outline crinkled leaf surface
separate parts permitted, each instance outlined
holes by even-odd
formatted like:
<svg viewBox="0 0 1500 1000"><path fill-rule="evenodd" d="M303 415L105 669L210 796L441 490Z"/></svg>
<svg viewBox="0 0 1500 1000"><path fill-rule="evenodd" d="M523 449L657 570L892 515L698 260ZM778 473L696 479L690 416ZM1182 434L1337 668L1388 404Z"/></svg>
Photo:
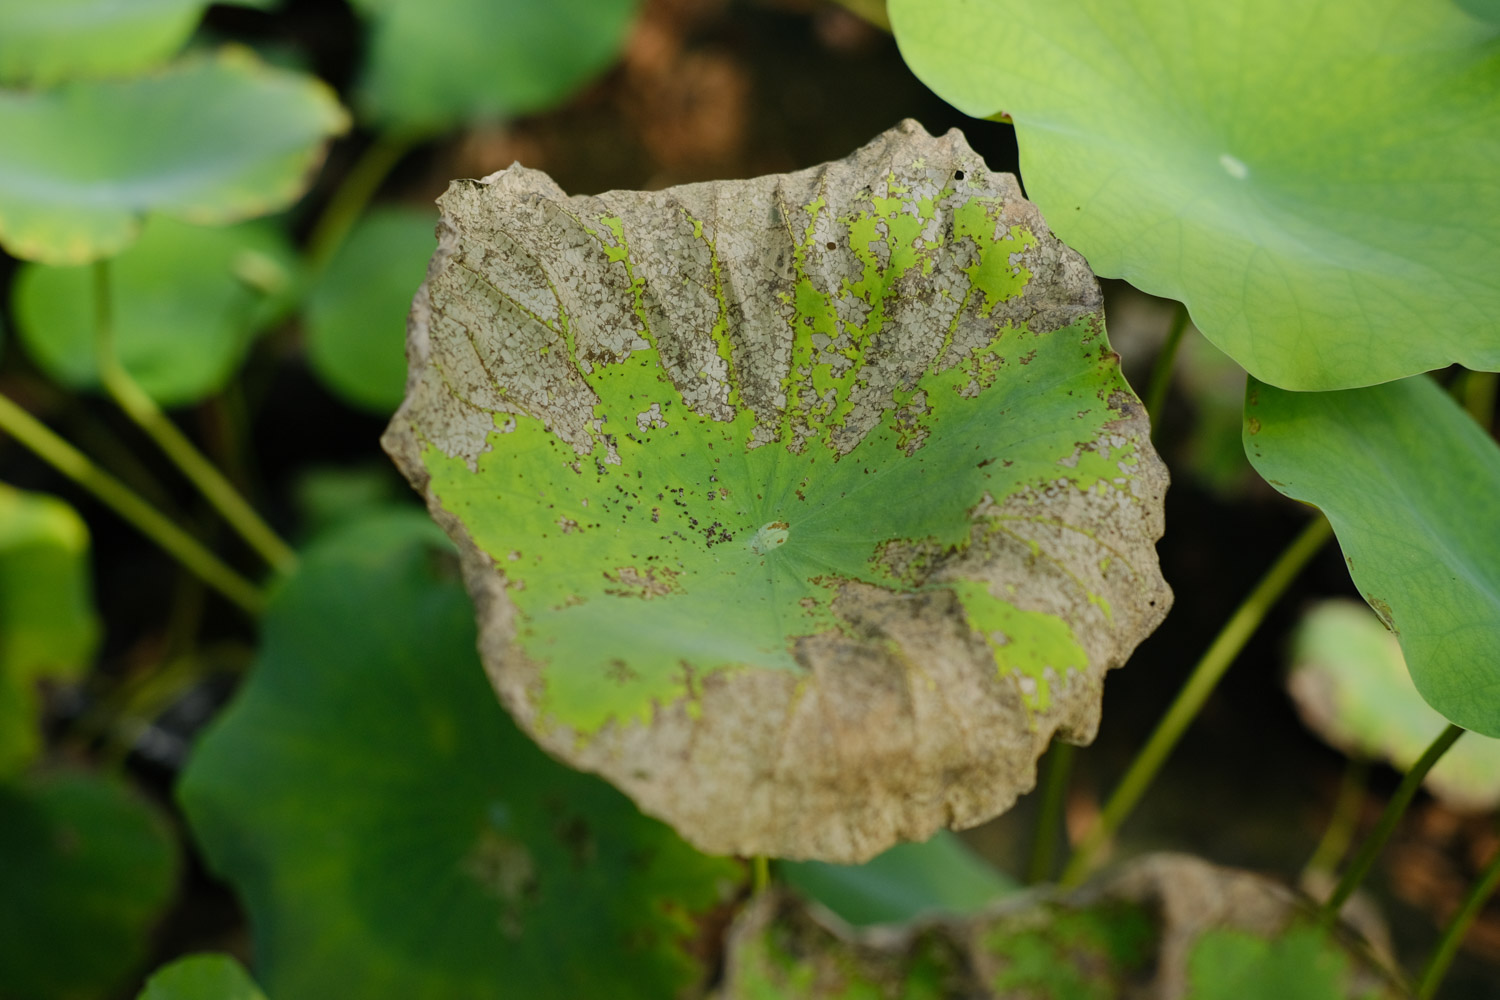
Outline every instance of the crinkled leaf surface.
<svg viewBox="0 0 1500 1000"><path fill-rule="evenodd" d="M965 913L977 910L1018 890L1017 885L971 850L957 836L944 830L924 843L900 843L860 866L837 865L820 862L782 862L777 869L782 878L799 892L825 906L850 925L859 926L907 922L921 916L945 913Z"/></svg>
<svg viewBox="0 0 1500 1000"><path fill-rule="evenodd" d="M1205 960L1223 959L1230 982L1255 987L1243 973L1321 974L1287 994L1297 998L1377 1000L1389 986L1384 977L1356 953L1297 923L1300 905L1294 893L1258 875L1219 868L1186 856L1157 855L1137 860L1103 882L1064 896L1036 890L968 918L921 922L902 933L850 934L846 928L821 925L817 913L784 896L766 895L753 901L731 931L721 1000L939 1000L950 998L1064 1000L1173 1000L1230 996Z"/></svg>
<svg viewBox="0 0 1500 1000"><path fill-rule="evenodd" d="M1007 112L1015 122L1026 188L1059 236L1084 254L1097 274L1126 278L1144 290L1187 302L1199 329L1254 376L1287 389L1313 390L1373 384L1457 362L1479 369L1500 370L1500 186L1492 165L1500 161L1500 25L1474 18L1451 0L1335 0L1311 5L1289 0L1123 4L1102 0L890 0L890 15L903 55L919 77L958 108L976 116Z"/></svg>
<svg viewBox="0 0 1500 1000"><path fill-rule="evenodd" d="M78 773L27 776L11 783L0 783L0 996L29 1000L68 1000L105 996L144 959L153 925L163 915L176 887L177 847L168 823L132 791L116 781Z"/></svg>
<svg viewBox="0 0 1500 1000"><path fill-rule="evenodd" d="M1161 618L1170 599L1154 553L1166 477L1104 335L1098 288L1080 259L1054 239L1009 175L992 174L956 131L937 140L909 121L837 164L745 181L569 198L543 174L517 167L482 182L456 182L444 197L439 254L413 309L410 394L387 433L387 446L464 550L488 668L503 700L550 752L612 780L706 851L854 863L944 825L971 826L1003 810L1034 782L1035 762L1055 730L1079 741L1093 738L1102 679Z"/></svg>
<svg viewBox="0 0 1500 1000"><path fill-rule="evenodd" d="M394 411L403 398L407 368L404 348L407 316L414 292L423 279L432 249L436 218L432 211L383 206L368 213L349 235L312 290L306 308L308 358L313 370L327 387L352 405L386 415Z"/></svg>
<svg viewBox="0 0 1500 1000"><path fill-rule="evenodd" d="M1350 755L1386 759L1402 772L1409 769L1446 726L1446 720L1422 700L1410 678L1398 640L1367 607L1352 601L1327 601L1308 611L1294 636L1288 687L1305 722L1324 739ZM1500 804L1500 740L1471 733L1454 745L1429 772L1424 785L1453 808L1485 813Z"/></svg>
<svg viewBox="0 0 1500 1000"><path fill-rule="evenodd" d="M362 113L389 129L423 132L441 131L476 119L525 114L559 103L615 60L640 0L380 0L353 0L353 6L370 21L371 39L359 94Z"/></svg>
<svg viewBox="0 0 1500 1000"><path fill-rule="evenodd" d="M1428 377L1420 376L1378 386L1330 393L1289 393L1251 380L1246 395L1244 445L1251 462L1266 481L1286 495L1318 506L1329 517L1359 592L1398 637L1412 679L1425 701L1455 725L1500 738L1500 487L1500 447Z"/></svg>
<svg viewBox="0 0 1500 1000"><path fill-rule="evenodd" d="M203 227L160 216L148 219L139 240L112 262L110 282L116 351L127 370L160 405L171 406L193 403L220 390L238 368L254 336L283 314L294 289L298 258L279 227L263 221L227 227ZM21 269L14 288L14 308L20 340L33 360L56 381L79 390L98 386L93 267L85 265L67 267L29 264Z"/></svg>
<svg viewBox="0 0 1500 1000"><path fill-rule="evenodd" d="M177 960L152 975L136 1000L266 1000L265 996L236 960L225 955L211 954L199 954Z"/></svg>
<svg viewBox="0 0 1500 1000"><path fill-rule="evenodd" d="M321 160L325 139L346 129L347 117L330 89L312 76L268 67L244 50L226 49L215 56L188 58L158 73L131 79L72 82L44 92L0 92L0 223L0 246L15 256L55 264L78 264L113 255L134 241L144 215L157 211L189 222L219 224L264 214L289 204L303 191L313 167Z"/></svg>
<svg viewBox="0 0 1500 1000"><path fill-rule="evenodd" d="M47 495L25 492L0 484L0 777L14 773L35 756L40 746L38 683L44 680L68 680L78 677L89 665L101 631L92 602L88 528L67 503Z"/></svg>
<svg viewBox="0 0 1500 1000"><path fill-rule="evenodd" d="M70 78L128 74L147 69L176 53L195 28L210 0L0 0L0 84L51 85ZM224 0L240 6L269 7L273 0Z"/></svg>
<svg viewBox="0 0 1500 1000"><path fill-rule="evenodd" d="M552 762L512 725L486 685L475 654L472 613L441 535L418 511L402 511L335 529L304 553L300 569L266 611L262 652L246 688L200 744L180 785L181 801L212 866L236 887L250 912L259 980L276 1000L492 998L673 996L705 973L692 949L698 923L735 894L743 869L736 861L703 857L605 783Z"/></svg>

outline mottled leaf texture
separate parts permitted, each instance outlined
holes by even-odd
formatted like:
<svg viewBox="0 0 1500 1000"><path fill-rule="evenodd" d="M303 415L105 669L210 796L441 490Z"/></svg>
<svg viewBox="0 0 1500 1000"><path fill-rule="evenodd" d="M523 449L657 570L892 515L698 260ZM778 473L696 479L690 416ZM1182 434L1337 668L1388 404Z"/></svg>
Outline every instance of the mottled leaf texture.
<svg viewBox="0 0 1500 1000"><path fill-rule="evenodd" d="M1374 1000L1401 995L1361 951L1310 924L1295 893L1253 873L1220 868L1189 856L1162 854L1139 859L1099 884L1063 896L1043 889L1017 897L973 917L922 922L898 932L852 933L785 895L765 894L754 900L730 931L724 981L715 1000L1116 1000L1172 1000L1238 997L1247 1000Z"/></svg>
<svg viewBox="0 0 1500 1000"><path fill-rule="evenodd" d="M1010 175L991 173L956 131L935 139L907 121L844 160L791 174L643 192L568 197L543 174L516 166L482 181L456 181L441 200L440 244L410 321L408 394L385 443L460 547L480 618L482 654L503 702L550 753L611 780L706 851L859 862L898 842L989 819L1034 784L1035 760L1054 735L1088 742L1097 727L1102 680L1161 619L1171 599L1155 559L1166 473L1148 443L1146 419L1105 339L1098 287L1081 259L1053 238Z"/></svg>

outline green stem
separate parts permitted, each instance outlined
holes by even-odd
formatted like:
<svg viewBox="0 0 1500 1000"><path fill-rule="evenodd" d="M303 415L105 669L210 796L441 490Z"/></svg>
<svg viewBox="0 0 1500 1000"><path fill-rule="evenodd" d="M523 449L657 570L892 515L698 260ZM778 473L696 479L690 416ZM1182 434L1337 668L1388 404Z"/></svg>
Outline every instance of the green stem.
<svg viewBox="0 0 1500 1000"><path fill-rule="evenodd" d="M1359 758L1350 758L1346 765L1330 820L1319 842L1305 867L1304 872L1336 872L1339 863L1346 854L1357 828L1362 805L1366 796L1367 762Z"/></svg>
<svg viewBox="0 0 1500 1000"><path fill-rule="evenodd" d="M119 481L104 471L7 397L0 394L0 428L64 475L92 494L175 558L186 568L252 615L259 615L265 598L256 586L227 566L205 547Z"/></svg>
<svg viewBox="0 0 1500 1000"><path fill-rule="evenodd" d="M1060 835L1067 791L1076 749L1074 745L1054 739L1047 755L1047 771L1028 873L1028 881L1034 885L1050 880L1054 872L1057 841Z"/></svg>
<svg viewBox="0 0 1500 1000"><path fill-rule="evenodd" d="M885 0L835 0L839 5L873 26L887 32L892 30Z"/></svg>
<svg viewBox="0 0 1500 1000"><path fill-rule="evenodd" d="M1060 883L1065 887L1077 886L1090 872L1101 849L1112 837L1140 799L1216 685L1271 608L1313 556L1323 547L1333 533L1326 519L1320 515L1298 535L1232 615L1194 669L1174 701L1128 769L1095 824L1069 861Z"/></svg>
<svg viewBox="0 0 1500 1000"><path fill-rule="evenodd" d="M102 385L124 413L148 435L219 513L266 562L279 571L288 572L295 568L297 558L290 546L280 539L231 484L166 416L121 364L114 347L108 260L95 264L96 351Z"/></svg>
<svg viewBox="0 0 1500 1000"><path fill-rule="evenodd" d="M1423 973L1415 994L1418 1000L1429 1000L1434 996L1468 931L1488 899L1500 884L1500 850L1497 850L1494 857L1466 898L1459 911L1445 930L1436 949Z"/></svg>
<svg viewBox="0 0 1500 1000"><path fill-rule="evenodd" d="M752 859L752 894L758 896L768 889L770 882L770 870L768 856L758 855Z"/></svg>
<svg viewBox="0 0 1500 1000"><path fill-rule="evenodd" d="M1465 731L1456 725L1449 724L1407 772L1373 830L1364 841L1331 895L1320 907L1320 920L1325 926L1333 923L1349 898L1365 877L1398 823L1427 773Z"/></svg>
<svg viewBox="0 0 1500 1000"><path fill-rule="evenodd" d="M390 172L416 143L415 135L382 133L374 138L332 196L314 225L308 238L306 255L310 274L315 275L323 270L343 243L353 226Z"/></svg>
<svg viewBox="0 0 1500 1000"><path fill-rule="evenodd" d="M1170 386L1174 362L1189 320L1188 310L1184 303L1178 303L1167 336L1154 361L1145 404L1151 427L1152 439L1156 440L1162 416L1162 412Z"/></svg>
<svg viewBox="0 0 1500 1000"><path fill-rule="evenodd" d="M1468 412L1486 431L1490 431L1496 409L1497 392L1500 388L1500 374L1492 372L1468 371L1464 380L1462 402Z"/></svg>

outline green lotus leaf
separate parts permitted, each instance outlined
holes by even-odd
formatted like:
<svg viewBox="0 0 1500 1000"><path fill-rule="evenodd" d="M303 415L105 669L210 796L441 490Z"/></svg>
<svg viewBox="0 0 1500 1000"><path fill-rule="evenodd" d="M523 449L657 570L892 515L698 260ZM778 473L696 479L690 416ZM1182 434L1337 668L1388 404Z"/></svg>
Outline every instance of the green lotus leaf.
<svg viewBox="0 0 1500 1000"><path fill-rule="evenodd" d="M120 80L71 82L48 92L0 92L0 210L0 247L15 256L51 264L80 264L118 253L136 239L144 215L156 212L198 224L221 224L271 212L291 203L301 194L323 153L325 140L347 128L347 117L330 89L312 76L268 67L244 49L225 49L213 57L191 57L150 76Z"/></svg>
<svg viewBox="0 0 1500 1000"><path fill-rule="evenodd" d="M1273 982L1299 1000L1377 1000L1398 995L1387 976L1358 951L1298 923L1304 904L1288 889L1252 873L1222 869L1183 855L1155 855L1137 860L1099 882L1067 895L1040 887L971 916L918 923L899 933L855 933L781 893L766 893L753 900L730 930L721 1000L1013 1000L1113 1000L1120 997L1261 998ZM1288 977L1301 973L1307 980L1289 983Z"/></svg>
<svg viewBox="0 0 1500 1000"><path fill-rule="evenodd" d="M1420 376L1378 386L1327 393L1289 393L1251 379L1246 394L1244 447L1257 472L1282 494L1320 507L1331 522L1358 591L1399 639L1413 683L1425 701L1455 725L1500 738L1500 534L1500 447L1430 379Z"/></svg>
<svg viewBox="0 0 1500 1000"><path fill-rule="evenodd" d="M311 368L328 388L350 404L388 416L403 399L407 367L404 349L406 321L413 294L422 281L433 248L436 219L431 211L391 207L375 209L359 222L312 289L306 307L307 349Z"/></svg>
<svg viewBox="0 0 1500 1000"><path fill-rule="evenodd" d="M361 113L388 129L419 133L440 132L477 119L518 115L541 110L560 102L610 65L617 56L640 0L412 0L353 0L353 6L370 21L369 51L358 93Z"/></svg>
<svg viewBox="0 0 1500 1000"><path fill-rule="evenodd" d="M292 300L298 264L295 252L278 226L262 221L227 227L202 227L159 216L148 219L137 242L109 264L115 348L122 363L147 393L164 407L194 403L221 390L241 364L254 336L282 316ZM34 361L53 379L73 389L95 389L99 384L96 343L93 267L27 264L19 272L12 296L19 338Z"/></svg>
<svg viewBox="0 0 1500 1000"><path fill-rule="evenodd" d="M475 655L472 613L441 535L420 512L407 510L334 529L304 553L299 573L284 584L266 612L262 651L245 689L198 746L180 785L180 799L211 866L236 887L250 914L259 980L276 1000L346 996L372 1000L675 996L706 973L694 950L699 924L737 893L744 866L698 854L604 783L553 763L511 724L487 687Z"/></svg>
<svg viewBox="0 0 1500 1000"><path fill-rule="evenodd" d="M1160 620L1170 599L1154 554L1165 475L1104 335L1098 288L1080 259L1055 240L1009 176L991 173L956 132L937 140L909 121L837 164L745 181L569 198L542 173L515 167L484 182L456 182L444 197L439 252L415 301L407 351L415 371L385 444L461 546L479 611L487 666L506 705L553 755L604 775L707 852L859 863L900 841L982 822L1035 783L1035 762L1055 731L1086 742L1097 726L1101 681Z"/></svg>
<svg viewBox="0 0 1500 1000"><path fill-rule="evenodd" d="M1338 0L1311 6L1292 0L1120 4L1099 0L890 0L890 16L902 53L919 78L970 115L1008 114L1015 124L1026 188L1059 236L1082 252L1098 275L1123 277L1148 292L1185 301L1203 333L1256 377L1288 389L1319 390L1369 385L1458 362L1477 369L1500 370L1500 190L1492 166L1500 160L1500 31L1449 0Z"/></svg>
<svg viewBox="0 0 1500 1000"><path fill-rule="evenodd" d="M1410 768L1446 726L1446 720L1422 700L1411 680L1397 639L1368 608L1353 601L1326 601L1308 611L1294 636L1288 687L1305 722L1326 741L1352 756L1385 759L1403 772ZM1500 741L1471 733L1452 747L1427 774L1425 787L1454 809L1485 813L1500 805Z"/></svg>
<svg viewBox="0 0 1500 1000"><path fill-rule="evenodd" d="M0 84L49 86L70 78L129 74L153 67L176 53L193 32L210 0L61 0L0 0ZM238 6L269 7L273 0L225 0Z"/></svg>
<svg viewBox="0 0 1500 1000"><path fill-rule="evenodd" d="M0 483L0 778L16 773L41 749L39 682L76 680L88 667L98 643L100 626L93 607L89 561L89 534L83 521L67 503L46 495L24 492Z"/></svg>
<svg viewBox="0 0 1500 1000"><path fill-rule="evenodd" d="M0 786L0 925L0 996L29 1000L71 1000L106 996L144 960L154 925L165 912L176 886L177 850L170 826L149 805L121 783L85 774L31 775Z"/></svg>
<svg viewBox="0 0 1500 1000"><path fill-rule="evenodd" d="M942 830L927 842L898 844L861 866L834 865L821 862L782 862L777 870L785 882L853 926L901 923L932 914L972 912L1018 890L1016 884L973 852L956 835Z"/></svg>
<svg viewBox="0 0 1500 1000"><path fill-rule="evenodd" d="M199 954L180 959L154 973L136 1000L266 1000L265 996L237 962L228 956L213 954Z"/></svg>

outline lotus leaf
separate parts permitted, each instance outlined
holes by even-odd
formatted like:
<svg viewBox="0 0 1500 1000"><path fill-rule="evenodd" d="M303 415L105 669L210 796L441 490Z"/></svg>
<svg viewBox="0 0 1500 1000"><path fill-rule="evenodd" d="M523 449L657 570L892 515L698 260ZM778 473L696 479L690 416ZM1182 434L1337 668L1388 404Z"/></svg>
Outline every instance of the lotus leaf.
<svg viewBox="0 0 1500 1000"><path fill-rule="evenodd" d="M177 848L169 825L149 805L120 783L82 773L34 774L0 785L0 975L0 996L28 1000L60 1000L107 995L144 960L154 924L163 914L176 888Z"/></svg>
<svg viewBox="0 0 1500 1000"><path fill-rule="evenodd" d="M15 256L51 264L81 264L118 253L135 240L145 215L158 212L192 223L221 224L271 212L300 196L322 155L325 140L347 128L347 117L329 88L311 76L268 67L243 49L226 49L214 56L189 58L150 76L121 80L75 81L45 92L0 92L0 216L0 247Z"/></svg>
<svg viewBox="0 0 1500 1000"><path fill-rule="evenodd" d="M373 120L396 131L437 132L477 119L517 115L541 110L564 99L615 60L639 0L391 0L353 0L353 6L372 23L369 55L360 89L362 110Z"/></svg>
<svg viewBox="0 0 1500 1000"><path fill-rule="evenodd" d="M149 980L136 1000L266 1000L265 996L235 960L223 955L203 954L180 959L155 973Z"/></svg>
<svg viewBox="0 0 1500 1000"><path fill-rule="evenodd" d="M139 240L110 263L114 347L123 365L149 395L164 407L194 403L222 389L244 358L253 338L283 314L295 289L296 255L279 227L261 220L230 227L198 227L157 215L147 220ZM78 390L99 385L93 275L91 266L68 267L28 264L21 269L12 293L19 337L32 359L56 381Z"/></svg>
<svg viewBox="0 0 1500 1000"><path fill-rule="evenodd" d="M353 405L388 416L403 398L407 367L404 350L406 319L413 293L422 280L432 248L436 217L429 211L404 208L376 208L360 221L328 266L309 295L306 313L308 359L315 373L331 391Z"/></svg>
<svg viewBox="0 0 1500 1000"><path fill-rule="evenodd" d="M1335 600L1319 604L1306 614L1294 638L1288 686L1304 721L1325 740L1351 756L1385 758L1399 770L1406 771L1444 729L1447 721L1424 702L1412 683L1397 639L1369 608L1352 601ZM1423 784L1453 809L1487 813L1500 804L1500 741L1471 733L1452 747L1429 772Z"/></svg>
<svg viewBox="0 0 1500 1000"><path fill-rule="evenodd" d="M1374 384L1457 362L1476 369L1500 370L1500 182L1500 35L1488 0L1338 0L1310 5L1294 0L1174 0L1139 5L1097 0L890 0L891 21L903 55L919 77L958 109L982 117L1004 111L1015 123L1026 188L1059 236L1082 252L1098 275L1124 278L1148 292L1185 301L1203 333L1256 377L1287 389L1322 390Z"/></svg>
<svg viewBox="0 0 1500 1000"><path fill-rule="evenodd" d="M414 1000L564 997L658 998L675 996L706 975L695 939L742 886L743 865L698 854L604 783L549 761L507 718L486 686L476 655L473 617L446 542L420 511L407 510L370 517L331 530L303 553L299 572L282 586L266 611L262 650L247 685L198 746L178 789L187 815L212 867L237 888L249 910L260 982L275 1000Z"/></svg>
<svg viewBox="0 0 1500 1000"><path fill-rule="evenodd" d="M414 371L385 443L462 549L482 628L482 652L503 702L551 753L611 780L705 851L859 863L898 842L989 819L1035 783L1035 761L1056 731L1077 742L1093 738L1103 678L1162 618L1171 597L1156 568L1165 472L1149 445L1146 420L1105 340L1098 288L1080 258L1054 240L1011 176L991 173L956 132L937 140L909 121L839 163L746 181L569 198L543 174L516 166L483 182L455 182L444 197L438 254L414 305L408 352Z"/></svg>
<svg viewBox="0 0 1500 1000"><path fill-rule="evenodd" d="M1332 524L1357 589L1399 640L1411 677L1423 699L1452 723L1490 737L1500 737L1500 532L1500 447L1429 377L1419 376L1384 385L1329 393L1290 393L1251 380L1246 393L1244 439L1246 453L1260 475L1281 493L1320 507Z"/></svg>
<svg viewBox="0 0 1500 1000"><path fill-rule="evenodd" d="M152 67L177 52L196 27L209 0L0 0L0 84L51 85L70 78L127 74ZM240 6L268 7L272 0L224 0Z"/></svg>
<svg viewBox="0 0 1500 1000"><path fill-rule="evenodd" d="M99 637L99 623L92 603L88 529L72 507L53 497L25 492L0 484L0 778L16 772L36 755L40 747L38 683L45 680L64 681L78 677L89 665Z"/></svg>

